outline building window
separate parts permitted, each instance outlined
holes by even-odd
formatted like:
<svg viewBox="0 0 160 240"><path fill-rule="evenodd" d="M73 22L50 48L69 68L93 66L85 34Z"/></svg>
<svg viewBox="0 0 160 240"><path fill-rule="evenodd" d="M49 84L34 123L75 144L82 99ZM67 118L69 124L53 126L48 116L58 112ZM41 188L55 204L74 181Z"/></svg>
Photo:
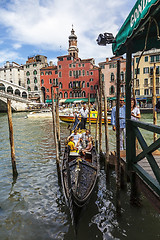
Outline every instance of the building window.
<svg viewBox="0 0 160 240"><path fill-rule="evenodd" d="M60 99L61 98L63 98L63 95L61 91L59 94Z"/></svg>
<svg viewBox="0 0 160 240"><path fill-rule="evenodd" d="M49 84L52 84L52 79L49 79Z"/></svg>
<svg viewBox="0 0 160 240"><path fill-rule="evenodd" d="M84 90L82 93L82 97L86 97L86 94Z"/></svg>
<svg viewBox="0 0 160 240"><path fill-rule="evenodd" d="M62 73L60 72L58 73L59 77L62 77Z"/></svg>
<svg viewBox="0 0 160 240"><path fill-rule="evenodd" d="M46 98L49 99L49 95L47 95Z"/></svg>
<svg viewBox="0 0 160 240"><path fill-rule="evenodd" d="M79 76L81 76L81 70L78 71Z"/></svg>
<svg viewBox="0 0 160 240"><path fill-rule="evenodd" d="M149 95L149 89L144 89L144 95Z"/></svg>
<svg viewBox="0 0 160 240"><path fill-rule="evenodd" d="M27 78L27 84L30 84L30 80L31 79Z"/></svg>
<svg viewBox="0 0 160 240"><path fill-rule="evenodd" d="M97 90L98 90L98 85L94 85L94 89Z"/></svg>
<svg viewBox="0 0 160 240"><path fill-rule="evenodd" d="M21 80L19 80L19 86L21 86Z"/></svg>
<svg viewBox="0 0 160 240"><path fill-rule="evenodd" d="M90 75L93 75L93 72L90 72Z"/></svg>
<svg viewBox="0 0 160 240"><path fill-rule="evenodd" d="M33 67L36 67L38 65L35 63L34 62Z"/></svg>
<svg viewBox="0 0 160 240"><path fill-rule="evenodd" d="M73 67L72 66L72 64L69 64L69 68Z"/></svg>
<svg viewBox="0 0 160 240"><path fill-rule="evenodd" d="M120 77L121 81L124 81L124 72L121 72Z"/></svg>
<svg viewBox="0 0 160 240"><path fill-rule="evenodd" d="M81 67L81 64L77 65L80 67Z"/></svg>
<svg viewBox="0 0 160 240"><path fill-rule="evenodd" d="M87 77L89 75L89 71L87 71Z"/></svg>
<svg viewBox="0 0 160 240"><path fill-rule="evenodd" d="M72 77L72 71L69 71L69 76Z"/></svg>
<svg viewBox="0 0 160 240"><path fill-rule="evenodd" d="M115 89L113 85L109 88L111 89L109 90L111 95L115 93Z"/></svg>
<svg viewBox="0 0 160 240"><path fill-rule="evenodd" d="M148 79L144 79L144 87L148 87Z"/></svg>
<svg viewBox="0 0 160 240"><path fill-rule="evenodd" d="M69 83L69 88L72 88L72 82Z"/></svg>
<svg viewBox="0 0 160 240"><path fill-rule="evenodd" d="M59 83L59 87L61 90L63 86L61 82Z"/></svg>
<svg viewBox="0 0 160 240"><path fill-rule="evenodd" d="M85 76L85 70L82 70L82 75Z"/></svg>
<svg viewBox="0 0 160 240"><path fill-rule="evenodd" d="M29 70L28 72L27 70L26 75L29 76L30 74Z"/></svg>
<svg viewBox="0 0 160 240"><path fill-rule="evenodd" d="M156 88L156 94L160 95L159 94L159 88Z"/></svg>
<svg viewBox="0 0 160 240"><path fill-rule="evenodd" d="M135 90L135 95L139 96L140 94L140 90Z"/></svg>
<svg viewBox="0 0 160 240"><path fill-rule="evenodd" d="M139 79L137 79L136 82L136 87L139 87Z"/></svg>
<svg viewBox="0 0 160 240"><path fill-rule="evenodd" d="M91 84L90 88L92 92L93 89L93 86Z"/></svg>
<svg viewBox="0 0 160 240"><path fill-rule="evenodd" d="M36 85L37 82L37 78L35 76L34 78L34 82Z"/></svg>
<svg viewBox="0 0 160 240"><path fill-rule="evenodd" d="M149 73L149 67L145 67L144 69L143 67L143 72L144 74Z"/></svg>
<svg viewBox="0 0 160 240"><path fill-rule="evenodd" d="M60 56L59 61L63 61L63 58L61 57Z"/></svg>
<svg viewBox="0 0 160 240"><path fill-rule="evenodd" d="M36 75L37 73L36 69L35 71L34 69L33 74Z"/></svg>
<svg viewBox="0 0 160 240"><path fill-rule="evenodd" d="M41 72L41 76L45 75L44 74L44 72Z"/></svg>
<svg viewBox="0 0 160 240"><path fill-rule="evenodd" d="M111 73L111 74L110 78L112 83L114 80L114 73Z"/></svg>
<svg viewBox="0 0 160 240"><path fill-rule="evenodd" d="M31 91L31 89L29 85L27 89L29 91Z"/></svg>
<svg viewBox="0 0 160 240"><path fill-rule="evenodd" d="M160 74L160 70L159 72L160 66L157 66L156 69L156 74Z"/></svg>
<svg viewBox="0 0 160 240"><path fill-rule="evenodd" d="M42 84L44 84L44 80L42 78L41 83Z"/></svg>
<svg viewBox="0 0 160 240"><path fill-rule="evenodd" d="M52 75L52 71L50 71L49 70L48 75Z"/></svg>
<svg viewBox="0 0 160 240"><path fill-rule="evenodd" d="M59 65L59 69L63 68L61 67L63 66Z"/></svg>
<svg viewBox="0 0 160 240"><path fill-rule="evenodd" d="M70 55L68 58L67 56L67 60L71 60L71 59Z"/></svg>
<svg viewBox="0 0 160 240"><path fill-rule="evenodd" d="M48 75L48 71L47 72L46 70L45 75Z"/></svg>
<svg viewBox="0 0 160 240"><path fill-rule="evenodd" d="M77 65L73 64L72 67L75 68L76 66Z"/></svg>
<svg viewBox="0 0 160 240"><path fill-rule="evenodd" d="M88 81L92 82L93 80L93 78L89 78L91 79Z"/></svg>
<svg viewBox="0 0 160 240"><path fill-rule="evenodd" d="M87 87L89 87L89 82L87 82Z"/></svg>
<svg viewBox="0 0 160 240"><path fill-rule="evenodd" d="M66 91L64 94L64 98L68 98L68 93Z"/></svg>
<svg viewBox="0 0 160 240"><path fill-rule="evenodd" d="M139 57L136 58L136 63L138 63L139 59Z"/></svg>
<svg viewBox="0 0 160 240"><path fill-rule="evenodd" d="M36 86L34 86L34 91L38 91L38 87Z"/></svg>
<svg viewBox="0 0 160 240"><path fill-rule="evenodd" d="M148 56L145 56L145 62L148 62Z"/></svg>
<svg viewBox="0 0 160 240"><path fill-rule="evenodd" d="M135 70L135 74L140 74L140 68L136 69Z"/></svg>
<svg viewBox="0 0 160 240"><path fill-rule="evenodd" d="M82 84L82 88L85 88L85 81L83 81Z"/></svg>
<svg viewBox="0 0 160 240"><path fill-rule="evenodd" d="M72 96L72 92L70 92L70 96L72 99L73 94Z"/></svg>
<svg viewBox="0 0 160 240"><path fill-rule="evenodd" d="M82 64L82 67L85 67L85 64Z"/></svg>
<svg viewBox="0 0 160 240"><path fill-rule="evenodd" d="M55 74L58 74L58 72L59 71L55 70Z"/></svg>
<svg viewBox="0 0 160 240"><path fill-rule="evenodd" d="M49 92L49 89L47 87L46 91Z"/></svg>

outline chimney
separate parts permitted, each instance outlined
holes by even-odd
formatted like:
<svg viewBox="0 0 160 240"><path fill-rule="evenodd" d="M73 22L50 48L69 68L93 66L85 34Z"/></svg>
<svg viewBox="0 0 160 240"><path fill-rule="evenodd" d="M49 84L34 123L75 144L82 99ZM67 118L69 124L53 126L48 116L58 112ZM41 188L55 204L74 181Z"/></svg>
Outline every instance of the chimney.
<svg viewBox="0 0 160 240"><path fill-rule="evenodd" d="M8 61L6 61L6 68L9 68L10 66L10 62Z"/></svg>
<svg viewBox="0 0 160 240"><path fill-rule="evenodd" d="M109 58L106 58L106 63L110 62L109 61Z"/></svg>

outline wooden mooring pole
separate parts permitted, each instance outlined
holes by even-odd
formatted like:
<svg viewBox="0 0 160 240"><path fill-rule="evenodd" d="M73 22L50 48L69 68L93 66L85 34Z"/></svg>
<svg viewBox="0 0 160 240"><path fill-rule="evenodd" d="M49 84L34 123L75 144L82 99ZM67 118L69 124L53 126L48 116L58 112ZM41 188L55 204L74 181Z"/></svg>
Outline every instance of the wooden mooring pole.
<svg viewBox="0 0 160 240"><path fill-rule="evenodd" d="M60 132L60 128L59 113L59 90L57 87L57 91L56 104L56 118L57 130L57 134L58 144L59 152L61 155L61 145Z"/></svg>
<svg viewBox="0 0 160 240"><path fill-rule="evenodd" d="M157 125L157 113L155 109L156 103L156 65L154 62L153 77L153 94L152 92L153 96L152 100L153 110L153 124L156 125ZM155 142L157 138L157 134L154 132L153 138L154 142Z"/></svg>
<svg viewBox="0 0 160 240"><path fill-rule="evenodd" d="M99 94L97 89L97 113L96 126L95 138L96 142L95 141L96 150L98 151L99 150L98 147L98 132L99 118Z"/></svg>
<svg viewBox="0 0 160 240"><path fill-rule="evenodd" d="M56 160L58 173L60 170L60 163L59 150L58 146L57 133L56 118L55 109L55 105L54 98L55 100L54 93L54 87L52 87L52 111L53 127L53 132L55 145L56 151Z"/></svg>
<svg viewBox="0 0 160 240"><path fill-rule="evenodd" d="M103 81L103 89L104 105L104 116L105 132L105 142L106 154L105 158L106 157L105 163L106 179L109 180L109 145L108 130L108 122L107 107L107 98L105 90L105 84Z"/></svg>
<svg viewBox="0 0 160 240"><path fill-rule="evenodd" d="M120 193L121 175L120 158L120 126L119 111L120 105L119 107L120 99L120 60L117 60L117 94L116 111L116 161L117 159L116 164L115 166L117 175L116 176L116 206L117 214L120 215L121 213L121 208Z"/></svg>
<svg viewBox="0 0 160 240"><path fill-rule="evenodd" d="M88 101L89 115L89 130L91 133L91 118L90 114L91 110L90 103L90 93L88 93Z"/></svg>
<svg viewBox="0 0 160 240"><path fill-rule="evenodd" d="M99 92L99 152L101 158L102 155L102 72L100 68L99 73L99 87L100 85Z"/></svg>
<svg viewBox="0 0 160 240"><path fill-rule="evenodd" d="M12 165L13 179L16 179L18 175L17 169L16 166L15 152L14 141L13 130L12 115L11 104L11 100L7 99L7 103L8 115L9 133L10 142L11 150L11 157Z"/></svg>

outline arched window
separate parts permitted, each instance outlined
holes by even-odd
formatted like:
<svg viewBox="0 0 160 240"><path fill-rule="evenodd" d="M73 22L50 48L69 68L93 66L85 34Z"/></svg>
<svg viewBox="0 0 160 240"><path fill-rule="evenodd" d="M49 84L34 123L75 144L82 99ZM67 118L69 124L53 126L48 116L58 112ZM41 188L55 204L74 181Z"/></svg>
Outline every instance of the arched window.
<svg viewBox="0 0 160 240"><path fill-rule="evenodd" d="M69 88L72 88L72 82L69 83Z"/></svg>
<svg viewBox="0 0 160 240"><path fill-rule="evenodd" d="M42 77L44 74L44 72L41 72Z"/></svg>
<svg viewBox="0 0 160 240"><path fill-rule="evenodd" d="M102 74L102 81L104 81L104 74Z"/></svg>
<svg viewBox="0 0 160 240"><path fill-rule="evenodd" d="M41 83L42 84L44 84L44 80L42 78Z"/></svg>
<svg viewBox="0 0 160 240"><path fill-rule="evenodd" d="M82 84L82 88L85 88L85 81L83 81Z"/></svg>
<svg viewBox="0 0 160 240"><path fill-rule="evenodd" d="M16 89L15 91L15 95L16 95L20 96L20 92L19 89Z"/></svg>
<svg viewBox="0 0 160 240"><path fill-rule="evenodd" d="M22 96L23 98L27 98L27 93L26 92L22 92Z"/></svg>
<svg viewBox="0 0 160 240"><path fill-rule="evenodd" d="M61 90L63 86L61 82L59 83L59 87Z"/></svg>
<svg viewBox="0 0 160 240"><path fill-rule="evenodd" d="M12 93L13 95L13 89L10 85L7 89L7 93Z"/></svg>
<svg viewBox="0 0 160 240"><path fill-rule="evenodd" d="M35 71L34 69L33 74L36 75L37 73L36 69Z"/></svg>
<svg viewBox="0 0 160 240"><path fill-rule="evenodd" d="M115 92L115 87L112 85L110 88L110 94L114 94Z"/></svg>
<svg viewBox="0 0 160 240"><path fill-rule="evenodd" d="M72 99L73 94L72 96L72 92L70 92L70 96Z"/></svg>
<svg viewBox="0 0 160 240"><path fill-rule="evenodd" d="M34 78L34 82L36 85L37 82L37 78L35 76Z"/></svg>
<svg viewBox="0 0 160 240"><path fill-rule="evenodd" d="M0 84L0 89L1 91L5 91L5 85L1 83Z"/></svg>
<svg viewBox="0 0 160 240"><path fill-rule="evenodd" d="M90 86L91 92L93 89L93 85Z"/></svg>
<svg viewBox="0 0 160 240"><path fill-rule="evenodd" d="M121 72L120 77L121 81L124 81L124 72Z"/></svg>
<svg viewBox="0 0 160 240"><path fill-rule="evenodd" d="M27 89L29 91L31 91L31 89L29 85Z"/></svg>
<svg viewBox="0 0 160 240"><path fill-rule="evenodd" d="M34 91L38 91L38 87L36 86L34 86Z"/></svg>
<svg viewBox="0 0 160 240"><path fill-rule="evenodd" d="M86 97L86 94L84 90L82 93L82 97Z"/></svg>
<svg viewBox="0 0 160 240"><path fill-rule="evenodd" d="M29 76L30 74L30 72L28 70L26 73L26 76Z"/></svg>
<svg viewBox="0 0 160 240"><path fill-rule="evenodd" d="M110 75L111 79L110 79L112 83L114 80L114 73L111 73L111 77Z"/></svg>
<svg viewBox="0 0 160 240"><path fill-rule="evenodd" d="M31 79L27 78L27 84L30 84L30 80Z"/></svg>
<svg viewBox="0 0 160 240"><path fill-rule="evenodd" d="M21 85L21 81L20 79L18 83L19 85L20 87Z"/></svg>
<svg viewBox="0 0 160 240"><path fill-rule="evenodd" d="M59 94L60 99L61 98L63 98L63 95L61 91Z"/></svg>
<svg viewBox="0 0 160 240"><path fill-rule="evenodd" d="M68 93L66 91L64 94L64 98L68 98Z"/></svg>
<svg viewBox="0 0 160 240"><path fill-rule="evenodd" d="M79 92L78 95L78 97L81 97L81 92Z"/></svg>

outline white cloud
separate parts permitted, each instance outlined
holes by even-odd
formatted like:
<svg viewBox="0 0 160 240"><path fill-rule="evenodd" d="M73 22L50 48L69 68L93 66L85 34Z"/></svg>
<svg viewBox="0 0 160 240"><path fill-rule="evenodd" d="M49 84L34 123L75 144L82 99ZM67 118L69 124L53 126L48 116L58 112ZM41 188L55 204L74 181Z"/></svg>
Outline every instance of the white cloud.
<svg viewBox="0 0 160 240"><path fill-rule="evenodd" d="M62 50L67 52L68 46L68 37L70 34L72 23L74 26L75 32L78 38L78 47L80 51L80 57L83 58L93 57L98 59L102 58L105 59L107 55L112 57L111 46L103 47L98 46L96 42L99 33L111 32L115 35L117 32L119 27L118 22L125 20L127 11L126 6L127 0L80 0L61 0L57 1L53 0L23 0L23 5L21 0L10 1L6 8L0 8L0 23L6 27L7 27L9 36L13 41L17 41L23 44L27 44L37 46L43 49L55 51L59 50L59 46L62 45ZM120 9L124 9L124 16L120 15ZM15 49L20 47L19 43L13 45Z"/></svg>
<svg viewBox="0 0 160 240"><path fill-rule="evenodd" d="M17 49L21 48L21 44L17 43L15 43L14 45L13 43L13 48L16 49Z"/></svg>
<svg viewBox="0 0 160 240"><path fill-rule="evenodd" d="M12 51L5 49L7 50L1 50L0 53L0 64L2 64L7 61L15 61L13 60L19 58L18 54L17 53L17 52Z"/></svg>

